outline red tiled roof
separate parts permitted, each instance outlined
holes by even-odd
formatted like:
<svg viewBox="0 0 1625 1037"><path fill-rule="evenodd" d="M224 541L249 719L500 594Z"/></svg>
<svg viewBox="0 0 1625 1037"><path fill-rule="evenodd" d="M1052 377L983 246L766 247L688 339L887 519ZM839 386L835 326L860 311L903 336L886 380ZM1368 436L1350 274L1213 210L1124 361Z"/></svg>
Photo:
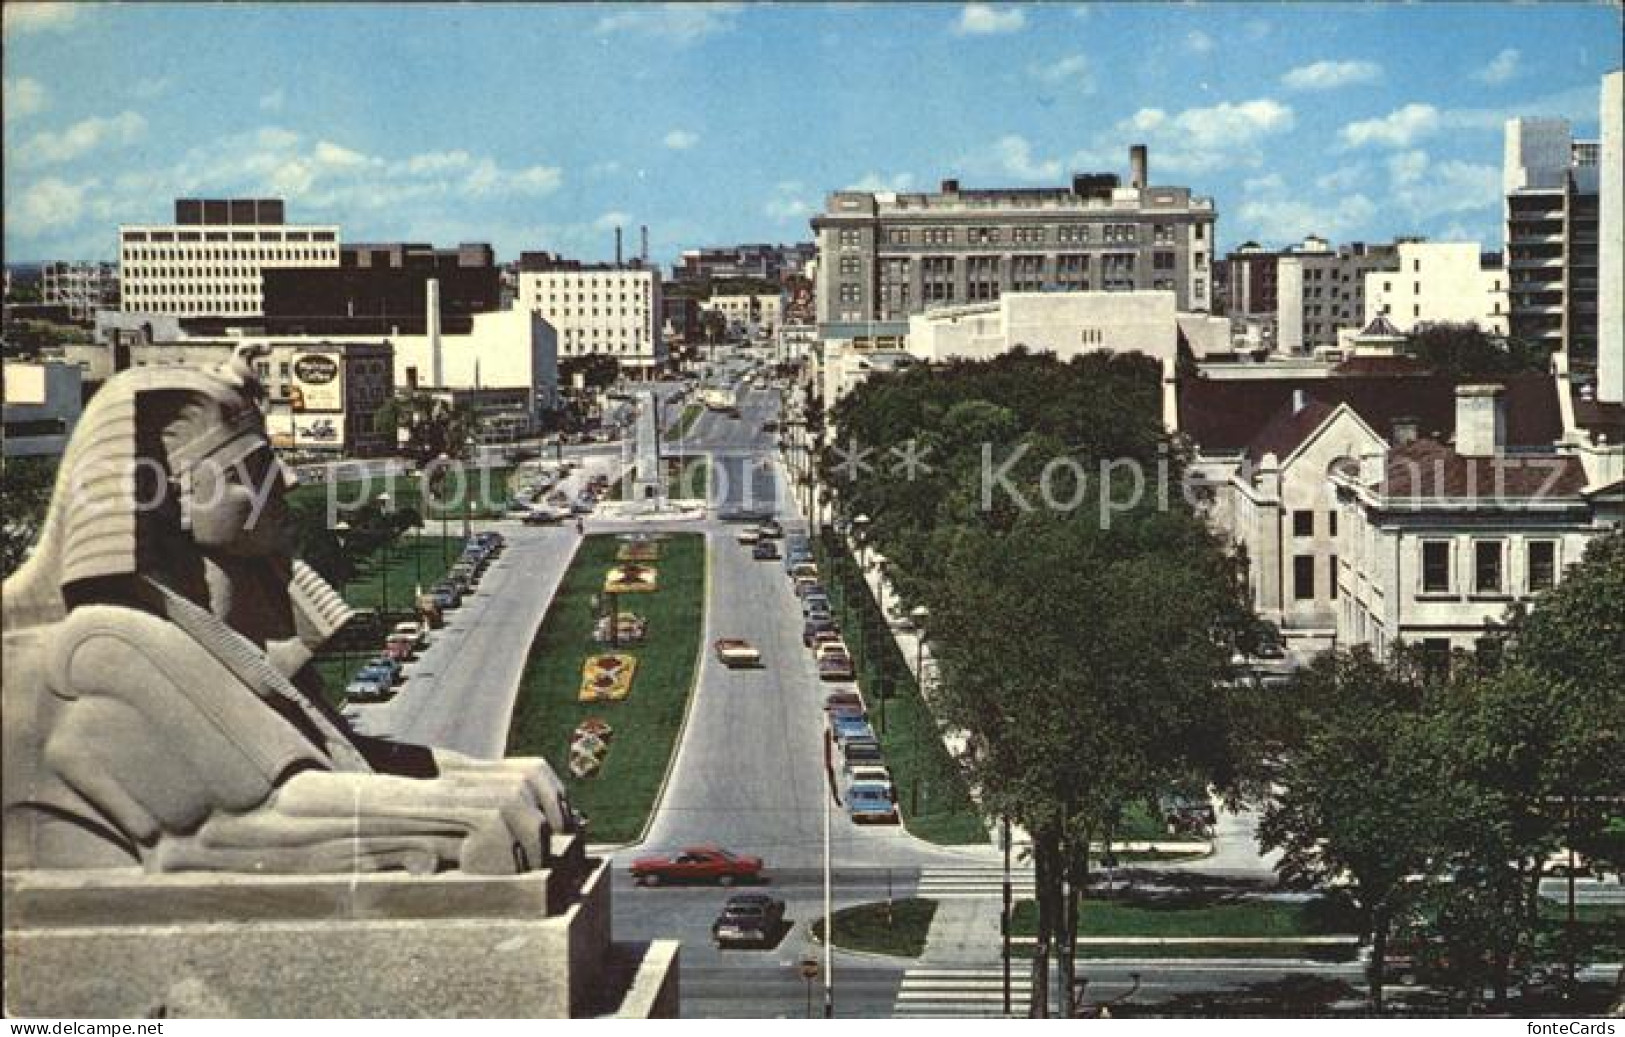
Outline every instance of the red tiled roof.
<svg viewBox="0 0 1625 1037"><path fill-rule="evenodd" d="M1456 382L1446 375L1352 375L1323 378L1233 379L1183 378L1178 385L1179 426L1202 449L1211 452L1243 451L1292 400L1296 390L1331 406L1347 402L1375 432L1391 440L1394 420L1404 418L1415 419L1419 435L1445 441L1454 436ZM1500 381L1505 385L1506 442L1513 447L1549 446L1563 435L1555 381L1549 374L1514 375Z"/></svg>
<svg viewBox="0 0 1625 1037"><path fill-rule="evenodd" d="M1525 500L1576 497L1588 482L1582 465L1577 457L1551 454L1511 454L1492 457L1463 457L1452 448L1424 438L1389 451L1382 490L1388 498L1428 498Z"/></svg>
<svg viewBox="0 0 1625 1037"><path fill-rule="evenodd" d="M1245 456L1256 465L1266 453L1274 453L1278 461L1283 461L1334 413L1336 408L1317 399L1308 399L1302 408L1294 410L1291 402L1282 408L1247 446Z"/></svg>

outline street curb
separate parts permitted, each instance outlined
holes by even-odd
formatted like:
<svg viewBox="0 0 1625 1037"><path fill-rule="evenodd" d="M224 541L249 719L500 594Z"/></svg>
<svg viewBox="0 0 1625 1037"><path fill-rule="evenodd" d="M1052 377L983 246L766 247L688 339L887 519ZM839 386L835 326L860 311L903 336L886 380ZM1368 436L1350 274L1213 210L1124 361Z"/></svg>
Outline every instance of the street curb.
<svg viewBox="0 0 1625 1037"><path fill-rule="evenodd" d="M695 705L710 629L710 612L712 572L714 564L714 555L710 547L708 534L701 532L699 536L706 558L702 588L702 628L693 668L693 673L682 720L677 731L661 782L644 823L635 841L623 844L613 849L623 849L643 844L662 805L667 788L686 738L686 733Z"/></svg>

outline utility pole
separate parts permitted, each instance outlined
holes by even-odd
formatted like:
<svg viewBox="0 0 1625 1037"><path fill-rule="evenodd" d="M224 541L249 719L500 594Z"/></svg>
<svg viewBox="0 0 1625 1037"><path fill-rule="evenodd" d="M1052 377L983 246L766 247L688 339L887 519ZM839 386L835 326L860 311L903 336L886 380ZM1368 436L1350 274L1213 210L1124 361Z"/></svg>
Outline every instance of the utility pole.
<svg viewBox="0 0 1625 1037"><path fill-rule="evenodd" d="M825 770L828 784L827 794L824 798L823 823L823 903L825 927L823 975L824 981L824 1018L829 1019L834 1017L833 958L834 921L832 906L831 832L832 814L832 805L838 802L833 759L833 743L831 733L826 729L823 737Z"/></svg>
<svg viewBox="0 0 1625 1037"><path fill-rule="evenodd" d="M1008 1018L1012 1011L1011 945L1012 909L1012 892L1011 859L1012 840L1009 818L1001 818L1001 845L1003 857L1002 904L1001 915L1001 951L1003 1006L1004 1013Z"/></svg>

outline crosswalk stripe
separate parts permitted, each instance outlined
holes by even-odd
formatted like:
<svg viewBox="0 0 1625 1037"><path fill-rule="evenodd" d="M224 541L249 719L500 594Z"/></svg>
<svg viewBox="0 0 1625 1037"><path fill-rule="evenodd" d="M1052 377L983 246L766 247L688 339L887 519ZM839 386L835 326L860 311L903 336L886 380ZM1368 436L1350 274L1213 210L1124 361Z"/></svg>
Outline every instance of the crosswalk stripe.
<svg viewBox="0 0 1625 1037"><path fill-rule="evenodd" d="M894 1017L905 1018L1003 1017L1003 968L980 966L921 966L906 971L901 981L893 1013ZM1031 976L1025 968L1017 967L1011 972L1010 985L1013 1014L1023 1014L1031 988Z"/></svg>

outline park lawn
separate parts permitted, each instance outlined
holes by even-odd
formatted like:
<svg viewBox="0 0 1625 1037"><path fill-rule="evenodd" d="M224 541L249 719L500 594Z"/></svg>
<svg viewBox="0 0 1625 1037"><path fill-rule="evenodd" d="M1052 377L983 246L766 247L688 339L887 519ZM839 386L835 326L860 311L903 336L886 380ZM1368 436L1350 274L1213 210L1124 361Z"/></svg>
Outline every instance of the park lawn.
<svg viewBox="0 0 1625 1037"><path fill-rule="evenodd" d="M914 958L924 951L927 934L938 905L935 899L905 898L893 902L889 919L887 905L881 902L856 905L836 911L834 916L835 946L839 949ZM815 940L823 942L825 922L822 917L813 922L812 931Z"/></svg>
<svg viewBox="0 0 1625 1037"><path fill-rule="evenodd" d="M1079 935L1086 937L1123 936L1146 937L1263 937L1284 938L1351 934L1337 925L1329 914L1310 902L1254 900L1228 900L1209 903L1131 899L1089 899L1082 900L1079 911ZM1036 933L1037 910L1035 901L1023 900L1015 906L1014 933L1030 937Z"/></svg>
<svg viewBox="0 0 1625 1037"><path fill-rule="evenodd" d="M293 489L290 500L294 502L309 498L324 502L331 495L339 511L355 507L386 493L396 509L414 509L426 519L456 521L466 514L474 519L500 516L510 499L510 478L514 470L510 467L499 466L483 469L469 468L465 492L459 493L456 473L448 473L446 486L440 496L445 497L447 506L441 509L434 500L425 505L421 480L415 475L374 476L331 483L306 482Z"/></svg>
<svg viewBox="0 0 1625 1037"><path fill-rule="evenodd" d="M703 406L699 404L689 404L684 407L678 420L673 426L669 434L669 438L676 439L685 437L704 410Z"/></svg>
<svg viewBox="0 0 1625 1037"><path fill-rule="evenodd" d="M703 626L706 561L704 538L697 534L673 534L662 543L657 592L621 595L621 611L635 612L649 621L647 640L621 649L639 660L629 698L619 702L580 703L577 699L585 657L610 649L592 640L592 598L601 594L604 577L621 542L613 535L586 536L564 577L530 649L508 738L508 755L540 755L549 760L567 787L572 803L590 819L593 842L625 843L639 837L655 804L680 731L694 683ZM595 777L577 780L568 770L570 738L579 721L600 716L615 729L604 765Z"/></svg>
<svg viewBox="0 0 1625 1037"><path fill-rule="evenodd" d="M891 769L903 818L911 835L939 844L987 843L988 830L971 797L962 773L945 748L935 719L927 707L874 598L856 574L856 564L842 541L830 533L821 543L820 567L858 670L859 683L868 702L870 719L880 738L887 766ZM881 701L876 675L890 674L890 695Z"/></svg>
<svg viewBox="0 0 1625 1037"><path fill-rule="evenodd" d="M387 594L389 624L412 618L416 587L431 588L460 556L464 543L461 537L405 536L386 552L382 549L364 563L358 576L338 589L347 603L360 614L383 609ZM360 629L366 625L366 616L359 616L351 624L358 629L341 632L315 660L329 700L337 704L350 677L363 663L381 652L384 632L376 632L375 640L365 640Z"/></svg>

